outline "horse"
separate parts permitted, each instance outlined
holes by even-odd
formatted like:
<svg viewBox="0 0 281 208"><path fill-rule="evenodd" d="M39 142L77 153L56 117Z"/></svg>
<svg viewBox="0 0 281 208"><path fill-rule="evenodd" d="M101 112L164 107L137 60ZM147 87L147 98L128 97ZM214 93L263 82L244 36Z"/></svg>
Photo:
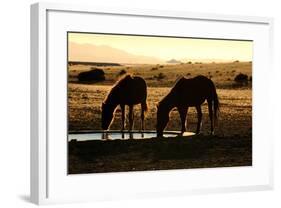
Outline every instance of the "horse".
<svg viewBox="0 0 281 208"><path fill-rule="evenodd" d="M182 136L186 130L185 123L188 110L189 107L196 107L198 121L197 124L196 134L199 134L201 129L202 123L202 113L201 106L207 99L208 105L209 115L211 123L211 134L214 134L213 115L215 124L217 124L219 108L219 101L215 86L213 81L204 76L200 75L190 79L187 79L183 77L178 80L174 86L166 96L158 103L157 108L157 122L156 126L157 132L157 137L163 137L163 132L169 120L169 113L173 108L177 108L180 115L181 123L181 132Z"/></svg>
<svg viewBox="0 0 281 208"><path fill-rule="evenodd" d="M134 118L134 114L133 109L135 105L140 104L141 106L141 130L144 131L144 115L148 108L146 100L147 98L147 86L145 80L142 78L137 76L125 75L117 81L108 94L102 103L102 109L101 124L103 130L108 130L113 120L115 110L119 104L122 114L122 124L121 131L123 132L125 128L125 105L129 106L129 131L132 131L133 127Z"/></svg>

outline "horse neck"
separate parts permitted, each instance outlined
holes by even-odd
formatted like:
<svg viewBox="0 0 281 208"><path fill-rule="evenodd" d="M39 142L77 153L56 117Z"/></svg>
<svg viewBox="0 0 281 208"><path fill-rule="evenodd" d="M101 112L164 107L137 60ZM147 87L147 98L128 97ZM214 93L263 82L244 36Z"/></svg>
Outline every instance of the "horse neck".
<svg viewBox="0 0 281 208"><path fill-rule="evenodd" d="M168 94L162 101L162 105L165 106L165 110L168 112L169 112L176 106L175 103L174 98L172 94Z"/></svg>
<svg viewBox="0 0 281 208"><path fill-rule="evenodd" d="M108 95L105 101L105 103L109 104L113 106L114 106L115 109L117 105L120 104L119 98L120 96L120 92L119 94L120 90L118 89L113 89Z"/></svg>

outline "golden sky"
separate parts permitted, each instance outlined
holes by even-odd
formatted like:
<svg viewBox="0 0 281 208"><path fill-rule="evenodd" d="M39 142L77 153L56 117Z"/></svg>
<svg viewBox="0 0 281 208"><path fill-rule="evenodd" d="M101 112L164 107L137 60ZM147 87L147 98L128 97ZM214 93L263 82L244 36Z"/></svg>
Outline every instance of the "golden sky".
<svg viewBox="0 0 281 208"><path fill-rule="evenodd" d="M171 59L176 59L182 61L196 60L207 61L231 61L235 60L244 61L252 61L253 41L223 40L202 39L188 38L155 37L123 35L88 34L90 33L68 33L68 37L69 43L73 43L81 47L69 47L70 55L70 60L83 59L80 61L103 61L108 59L108 62L115 61L111 55L112 49L118 49L118 51L114 51L114 55L117 60L118 56L118 52L126 52L128 56L131 55L137 60L138 56L155 58L155 60L161 60L164 62ZM93 55L94 52L99 53L101 47L103 51L108 49L108 57L100 57L101 55L107 53L100 53L99 57ZM90 45L97 46L92 49L91 53L89 47ZM88 47L88 50L83 50L83 47ZM139 59L145 62L146 59ZM126 58L122 57L123 62ZM93 60L98 59L100 60Z"/></svg>

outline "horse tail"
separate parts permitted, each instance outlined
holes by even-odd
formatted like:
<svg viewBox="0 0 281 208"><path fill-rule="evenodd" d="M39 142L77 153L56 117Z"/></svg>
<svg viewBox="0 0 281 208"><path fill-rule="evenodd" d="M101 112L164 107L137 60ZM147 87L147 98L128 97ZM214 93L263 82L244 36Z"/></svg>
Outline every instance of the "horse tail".
<svg viewBox="0 0 281 208"><path fill-rule="evenodd" d="M218 124L219 110L220 106L219 99L217 94L215 85L212 83L213 87L212 86L213 90L212 88L213 93L212 91L213 97L212 95L213 99L214 113L214 120L216 125Z"/></svg>
<svg viewBox="0 0 281 208"><path fill-rule="evenodd" d="M147 86L145 80L144 83L145 87L144 94L144 98L143 102L142 107L145 113L148 111L147 98Z"/></svg>
<svg viewBox="0 0 281 208"><path fill-rule="evenodd" d="M148 106L146 100L142 105L142 107L145 113L146 112L148 111Z"/></svg>

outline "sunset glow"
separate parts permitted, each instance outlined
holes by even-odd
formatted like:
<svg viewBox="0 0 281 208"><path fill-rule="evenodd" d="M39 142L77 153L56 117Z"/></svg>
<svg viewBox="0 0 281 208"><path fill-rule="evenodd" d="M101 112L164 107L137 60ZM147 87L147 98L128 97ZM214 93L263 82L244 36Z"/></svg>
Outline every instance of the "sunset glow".
<svg viewBox="0 0 281 208"><path fill-rule="evenodd" d="M252 61L253 41L225 40L202 39L188 38L160 37L137 36L129 35L110 35L100 34L78 33L68 33L69 49L69 61L103 61L114 62L118 61L119 52L123 54L121 62L126 62L131 63L135 61L136 63L145 62L149 63L158 62L165 62L171 59L175 59L182 62L198 60L203 62L220 61L224 62L237 60L242 61ZM105 50L108 50L108 56L102 54L107 54ZM114 57L112 57L111 53L114 53ZM102 49L103 53L98 50ZM74 43L76 47L72 47Z"/></svg>

